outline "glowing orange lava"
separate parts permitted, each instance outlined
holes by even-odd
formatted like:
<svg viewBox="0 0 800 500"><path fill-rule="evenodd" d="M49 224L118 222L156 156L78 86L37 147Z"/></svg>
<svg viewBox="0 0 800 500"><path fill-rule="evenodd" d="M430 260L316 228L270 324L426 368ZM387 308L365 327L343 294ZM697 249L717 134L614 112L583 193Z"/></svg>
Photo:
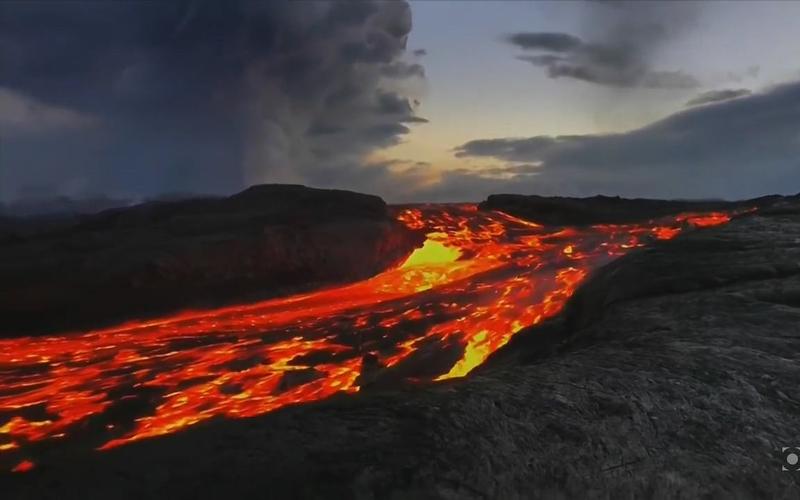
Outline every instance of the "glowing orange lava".
<svg viewBox="0 0 800 500"><path fill-rule="evenodd" d="M473 205L430 205L398 210L398 219L410 228L425 231L428 240L401 265L358 283L251 304L198 312L185 312L155 320L129 323L118 327L83 333L0 340L0 460L21 471L33 465L21 460L32 443L90 436L102 449L173 432L215 417L239 418L258 415L292 404L318 400L339 393L355 392L375 375L398 380L440 380L466 375L520 330L558 312L589 271L652 239L670 239L689 225L704 227L727 222L727 214L686 214L646 224L606 225L583 228L548 228L498 212L481 212Z"/></svg>
<svg viewBox="0 0 800 500"><path fill-rule="evenodd" d="M31 470L36 466L33 462L27 460L23 460L23 461L17 464L12 470L12 472L27 472Z"/></svg>

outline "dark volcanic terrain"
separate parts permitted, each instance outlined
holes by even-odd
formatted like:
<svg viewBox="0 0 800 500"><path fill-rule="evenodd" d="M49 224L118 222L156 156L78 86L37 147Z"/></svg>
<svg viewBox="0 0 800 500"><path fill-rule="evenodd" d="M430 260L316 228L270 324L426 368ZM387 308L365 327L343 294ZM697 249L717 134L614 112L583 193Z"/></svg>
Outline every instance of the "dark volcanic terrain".
<svg viewBox="0 0 800 500"><path fill-rule="evenodd" d="M639 222L687 211L735 211L755 207L768 206L781 200L781 196L767 196L760 198L742 201L719 201L632 199L599 195L587 198L549 197L534 195L499 194L491 195L479 205L482 210L499 210L516 216L533 220L545 225L565 225L580 226L584 225Z"/></svg>
<svg viewBox="0 0 800 500"><path fill-rule="evenodd" d="M395 220L380 197L344 191L325 190L289 185L260 185L227 198L214 198L148 203L59 221L4 219L0 223L0 335L30 334L97 327L134 316L151 315L188 307L201 307L283 294L322 285L364 279L400 261L424 241L424 235L412 232Z"/></svg>
<svg viewBox="0 0 800 500"><path fill-rule="evenodd" d="M369 392L281 410L251 419L203 423L181 433L97 453L41 457L32 472L0 477L7 498L217 498L221 497L290 498L607 498L799 498L800 473L781 472L780 447L797 445L800 402L800 204L796 199L775 200L772 206L719 227L689 232L626 256L602 268L579 289L560 316L522 332L467 378L395 392Z"/></svg>

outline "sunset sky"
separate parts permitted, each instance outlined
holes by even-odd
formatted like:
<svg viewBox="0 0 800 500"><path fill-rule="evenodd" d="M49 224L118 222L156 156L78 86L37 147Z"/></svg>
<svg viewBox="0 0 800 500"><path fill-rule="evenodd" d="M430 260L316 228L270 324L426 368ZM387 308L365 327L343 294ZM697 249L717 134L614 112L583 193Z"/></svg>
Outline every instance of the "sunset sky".
<svg viewBox="0 0 800 500"><path fill-rule="evenodd" d="M693 2L375 1L346 2L287 0L240 2L0 2L0 200L53 196L87 197L98 194L136 200L168 193L231 193L256 182L287 182L371 192L393 202L478 200L497 192L668 197L746 197L800 190L800 2Z"/></svg>

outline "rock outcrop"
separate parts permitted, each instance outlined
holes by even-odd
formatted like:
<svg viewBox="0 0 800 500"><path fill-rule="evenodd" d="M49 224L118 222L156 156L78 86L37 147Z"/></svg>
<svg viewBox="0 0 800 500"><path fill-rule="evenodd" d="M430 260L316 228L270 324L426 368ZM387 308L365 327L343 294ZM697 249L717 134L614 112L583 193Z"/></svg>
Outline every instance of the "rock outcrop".
<svg viewBox="0 0 800 500"><path fill-rule="evenodd" d="M478 206L485 210L498 210L547 225L590 225L595 224L640 222L681 212L698 211L704 212L722 210L728 211L743 210L770 205L783 199L779 196L769 196L749 200L732 202L724 201L679 201L644 199L629 199L617 197L599 196L586 198L550 197L530 195L499 194L490 196Z"/></svg>
<svg viewBox="0 0 800 500"><path fill-rule="evenodd" d="M154 202L127 208L115 209L62 222L6 220L0 231L0 336L91 327L134 316L270 296L320 285L357 280L373 275L407 256L425 238L393 220L385 203L379 197L343 191L323 190L287 185L259 185L228 198L211 198L169 202Z"/></svg>

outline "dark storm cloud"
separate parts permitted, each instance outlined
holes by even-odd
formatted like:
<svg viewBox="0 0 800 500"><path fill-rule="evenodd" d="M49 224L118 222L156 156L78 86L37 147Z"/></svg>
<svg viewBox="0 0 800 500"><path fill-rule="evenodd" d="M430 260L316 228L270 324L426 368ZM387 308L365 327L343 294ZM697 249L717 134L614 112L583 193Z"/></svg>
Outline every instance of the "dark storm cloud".
<svg viewBox="0 0 800 500"><path fill-rule="evenodd" d="M337 134L346 131L345 127L332 126L328 126L321 124L312 124L307 131L307 134L312 136L319 135Z"/></svg>
<svg viewBox="0 0 800 500"><path fill-rule="evenodd" d="M242 1L110 2L0 2L0 133L4 134L4 167L0 172L1 195L34 182L46 182L62 191L101 191L127 194L150 194L167 191L231 191L253 182L305 182L312 177L336 180L336 169L360 170L364 158L377 147L396 143L409 129L402 123L421 123L425 120L415 116L416 100L408 101L409 81L425 76L422 67L406 59L406 38L411 28L411 13L407 2L298 2L287 0L258 2ZM320 176L321 169L333 170Z"/></svg>
<svg viewBox="0 0 800 500"><path fill-rule="evenodd" d="M701 105L733 99L751 94L751 91L747 89L724 89L722 90L714 90L705 92L688 101L686 105L691 106Z"/></svg>
<svg viewBox="0 0 800 500"><path fill-rule="evenodd" d="M545 136L539 136L525 139L484 139L474 140L458 147L455 152L456 157L472 157L479 156L500 158L509 161L527 161L531 158L535 158L549 150L560 141L566 140L561 137L557 138Z"/></svg>
<svg viewBox="0 0 800 500"><path fill-rule="evenodd" d="M569 78L614 87L678 88L694 88L700 83L692 76L677 70L654 70L650 60L655 48L675 35L683 25L688 24L693 6L681 3L629 2L590 2L585 5L591 13L592 37L588 39L571 34L555 32L525 32L510 34L504 38L507 42L526 52L536 53L519 55L519 59L545 69L550 78Z"/></svg>
<svg viewBox="0 0 800 500"><path fill-rule="evenodd" d="M375 110L379 115L390 115L396 118L397 122L408 123L428 123L427 119L415 115L411 101L405 97L393 92L378 92Z"/></svg>
<svg viewBox="0 0 800 500"><path fill-rule="evenodd" d="M395 93L387 92L380 92L377 97L377 111L381 114L408 115L413 111L408 99Z"/></svg>
<svg viewBox="0 0 800 500"><path fill-rule="evenodd" d="M0 87L0 137L14 139L28 135L38 134L55 130L86 130L100 125L92 116L54 105L49 105L35 99Z"/></svg>
<svg viewBox="0 0 800 500"><path fill-rule="evenodd" d="M392 78L408 78L415 77L424 78L425 74L423 66L417 63L411 64L400 61L395 63L386 65L382 70L382 75Z"/></svg>
<svg viewBox="0 0 800 500"><path fill-rule="evenodd" d="M375 143L379 145L389 145L394 144L397 136L407 134L411 131L409 128L399 123L390 123L385 124L375 125L365 129L361 132L361 136L365 138L371 143Z"/></svg>
<svg viewBox="0 0 800 500"><path fill-rule="evenodd" d="M508 41L513 44L523 49L542 50L558 52L569 52L577 49L585 44L580 38L564 33L554 33L540 32L538 33L521 33L513 34L508 36Z"/></svg>
<svg viewBox="0 0 800 500"><path fill-rule="evenodd" d="M520 163L536 166L524 168L527 175L493 181L493 187L516 192L536 192L547 194L589 195L599 193L612 195L672 197L717 197L738 198L773 193L796 193L800 188L800 81L776 87L763 93L748 95L706 106L693 107L641 128L626 133L522 138L481 139L468 142L456 148L455 155L464 158L482 158L505 162L510 167ZM486 175L458 172L443 189L481 189Z"/></svg>
<svg viewBox="0 0 800 500"><path fill-rule="evenodd" d="M699 85L698 81L692 76L679 71L653 71L640 57L640 46L624 44L610 46L585 42L575 36L559 33L518 33L508 36L509 42L523 49L554 52L558 54L520 55L518 59L546 69L549 77L554 78L565 77L603 85L619 87L673 88L693 88Z"/></svg>

